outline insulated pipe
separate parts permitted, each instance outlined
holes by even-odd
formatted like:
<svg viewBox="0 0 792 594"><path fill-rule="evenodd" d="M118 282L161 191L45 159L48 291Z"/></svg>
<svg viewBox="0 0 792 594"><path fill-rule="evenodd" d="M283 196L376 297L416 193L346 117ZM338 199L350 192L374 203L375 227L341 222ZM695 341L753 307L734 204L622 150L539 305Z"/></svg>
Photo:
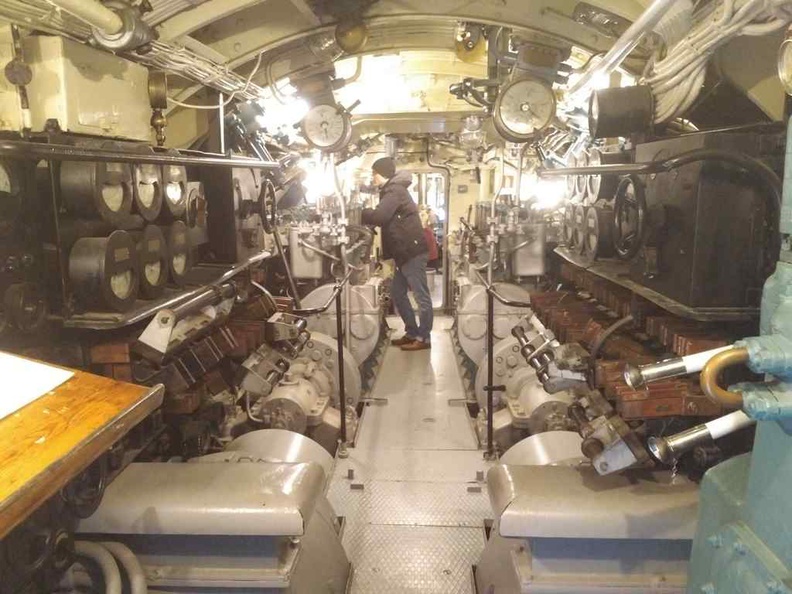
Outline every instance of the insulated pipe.
<svg viewBox="0 0 792 594"><path fill-rule="evenodd" d="M107 34L112 35L121 32L124 26L123 21L117 13L106 7L96 0L47 0L52 4Z"/></svg>
<svg viewBox="0 0 792 594"><path fill-rule="evenodd" d="M118 566L114 558L108 550L99 544L93 542L83 541L76 541L74 544L76 554L94 561L100 568L102 572L105 585L105 594L122 594L122 584L121 577Z"/></svg>
<svg viewBox="0 0 792 594"><path fill-rule="evenodd" d="M681 455L697 446L730 434L755 423L755 421L749 417L742 411L736 411L729 414L668 437L651 437L648 441L648 448L654 457L665 464L672 465Z"/></svg>
<svg viewBox="0 0 792 594"><path fill-rule="evenodd" d="M738 408L742 406L743 398L741 392L731 392L720 387L718 383L720 374L725 368L748 363L749 355L747 348L741 347L736 347L714 355L706 364L701 371L700 384L703 391L708 397L730 408Z"/></svg>
<svg viewBox="0 0 792 594"><path fill-rule="evenodd" d="M644 365L626 365L624 372L624 378L627 385L634 389L639 389L652 382L683 376L701 371L711 357L719 353L732 349L733 345L725 346L682 357L671 358Z"/></svg>
<svg viewBox="0 0 792 594"><path fill-rule="evenodd" d="M655 0L652 4L642 13L615 43L602 59L592 66L588 68L569 90L569 94L574 94L584 89L592 82L594 78L602 74L608 74L618 67L630 53L640 42L647 33L651 32L677 0Z"/></svg>
<svg viewBox="0 0 792 594"><path fill-rule="evenodd" d="M101 542L100 545L107 549L124 569L129 580L131 594L147 594L148 590L144 572L135 554L126 546L118 542Z"/></svg>

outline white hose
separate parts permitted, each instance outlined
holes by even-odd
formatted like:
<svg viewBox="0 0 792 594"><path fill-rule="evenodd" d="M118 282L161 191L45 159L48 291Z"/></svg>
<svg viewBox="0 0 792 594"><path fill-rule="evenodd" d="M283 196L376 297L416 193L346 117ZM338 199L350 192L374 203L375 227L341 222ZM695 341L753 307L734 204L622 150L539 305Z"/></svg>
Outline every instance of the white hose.
<svg viewBox="0 0 792 594"><path fill-rule="evenodd" d="M121 577L118 566L114 558L108 550L102 546L96 543L85 541L75 541L75 551L77 555L87 558L97 563L102 572L105 585L105 594L122 594L122 584Z"/></svg>
<svg viewBox="0 0 792 594"><path fill-rule="evenodd" d="M129 580L131 594L147 594L148 590L145 575L141 566L135 554L126 546L119 542L100 542L100 545L107 549L124 569Z"/></svg>
<svg viewBox="0 0 792 594"><path fill-rule="evenodd" d="M724 436L755 423L755 421L749 417L743 412L739 410L713 420L705 424L713 440L717 439Z"/></svg>

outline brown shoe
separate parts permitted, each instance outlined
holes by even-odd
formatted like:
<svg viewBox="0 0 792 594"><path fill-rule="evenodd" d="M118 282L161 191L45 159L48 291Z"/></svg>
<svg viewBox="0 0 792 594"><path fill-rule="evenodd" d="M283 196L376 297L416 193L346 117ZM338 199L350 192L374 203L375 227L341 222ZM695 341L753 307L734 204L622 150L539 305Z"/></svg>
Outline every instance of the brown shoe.
<svg viewBox="0 0 792 594"><path fill-rule="evenodd" d="M415 339L406 335L398 339L391 340L391 345L400 347L411 343L415 341Z"/></svg>
<svg viewBox="0 0 792 594"><path fill-rule="evenodd" d="M411 342L400 347L402 351L415 351L426 350L431 349L431 343L426 341L415 340Z"/></svg>

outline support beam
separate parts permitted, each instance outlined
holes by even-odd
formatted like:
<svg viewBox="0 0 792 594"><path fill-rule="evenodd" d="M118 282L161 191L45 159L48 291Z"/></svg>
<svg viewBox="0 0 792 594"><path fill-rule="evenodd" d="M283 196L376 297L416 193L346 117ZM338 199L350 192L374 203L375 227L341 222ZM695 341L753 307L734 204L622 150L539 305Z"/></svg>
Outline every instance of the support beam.
<svg viewBox="0 0 792 594"><path fill-rule="evenodd" d="M161 41L173 40L189 34L209 24L241 11L253 5L260 4L267 0L210 0L189 10L184 11L165 21L157 28Z"/></svg>
<svg viewBox="0 0 792 594"><path fill-rule="evenodd" d="M188 35L186 35L174 40L174 43L182 45L186 48L194 52L203 58L208 60L217 64L226 64L228 61L228 57L221 53Z"/></svg>
<svg viewBox="0 0 792 594"><path fill-rule="evenodd" d="M290 0L291 3L312 27L318 27L322 25L322 22L305 0Z"/></svg>

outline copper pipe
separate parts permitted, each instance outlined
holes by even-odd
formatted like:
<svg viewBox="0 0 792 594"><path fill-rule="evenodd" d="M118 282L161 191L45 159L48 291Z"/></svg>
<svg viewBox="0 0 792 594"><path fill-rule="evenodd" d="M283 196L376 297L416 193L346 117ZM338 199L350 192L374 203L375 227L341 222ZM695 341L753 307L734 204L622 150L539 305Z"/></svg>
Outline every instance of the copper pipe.
<svg viewBox="0 0 792 594"><path fill-rule="evenodd" d="M721 373L725 368L748 363L750 355L745 347L731 349L714 355L706 364L700 373L700 384L703 391L709 398L720 403L729 408L741 408L743 401L742 392L727 391L717 384Z"/></svg>

